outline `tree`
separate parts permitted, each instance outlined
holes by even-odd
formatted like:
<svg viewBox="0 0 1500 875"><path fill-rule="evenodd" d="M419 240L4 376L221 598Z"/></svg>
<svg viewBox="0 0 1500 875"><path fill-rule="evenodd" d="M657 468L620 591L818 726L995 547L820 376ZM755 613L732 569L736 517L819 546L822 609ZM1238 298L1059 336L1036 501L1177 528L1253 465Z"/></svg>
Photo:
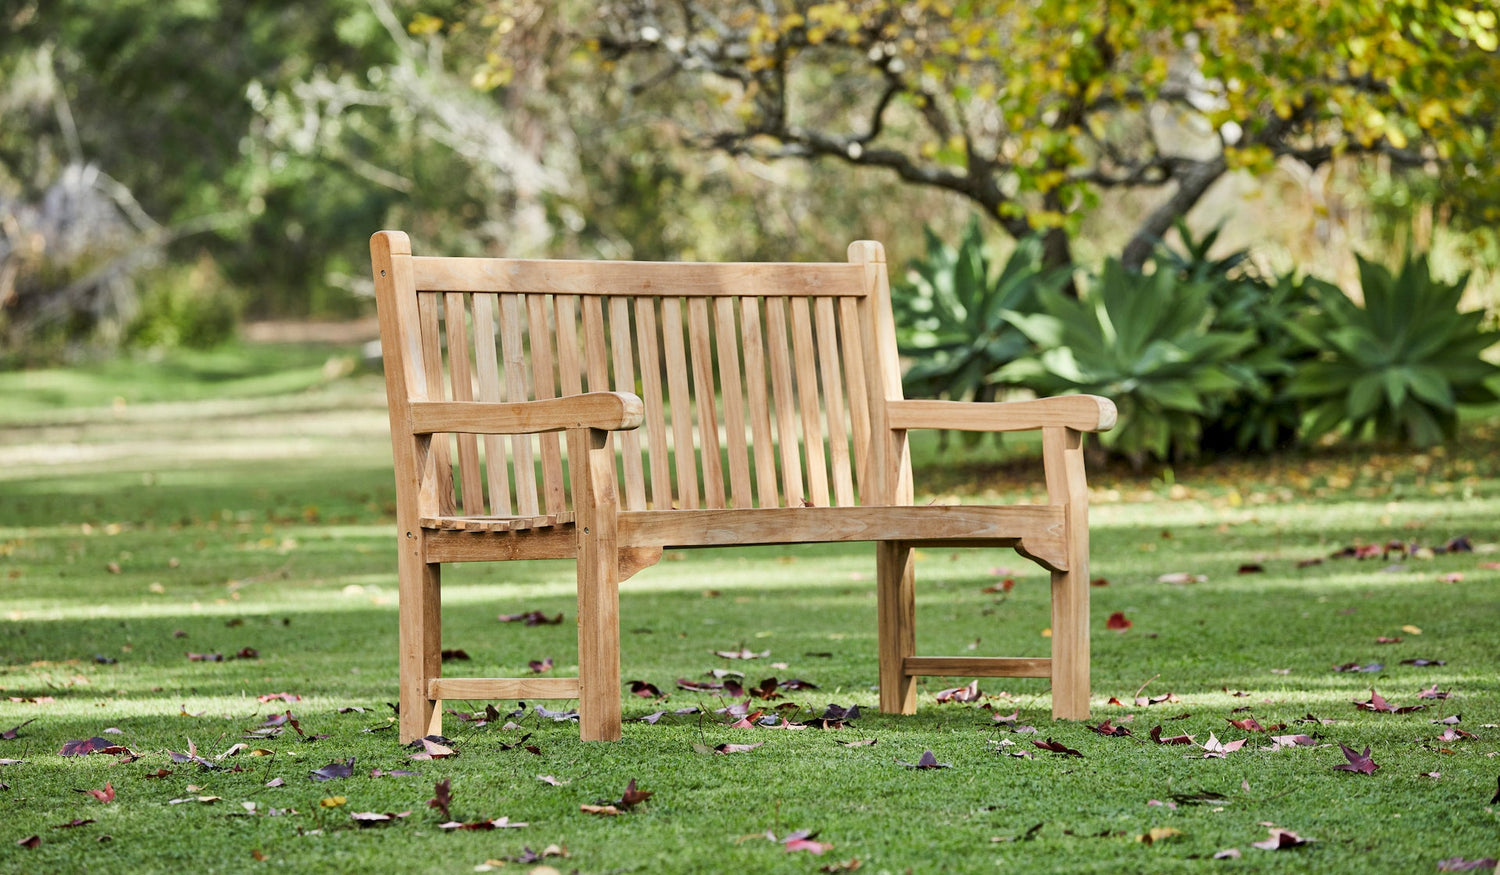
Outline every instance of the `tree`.
<svg viewBox="0 0 1500 875"><path fill-rule="evenodd" d="M703 4L687 0L617 0L605 7L591 47L639 93L671 89L677 97L673 121L697 147L765 158L827 159L888 170L907 183L944 189L969 199L1014 238L1044 232L1049 264L1069 263L1068 233L1105 190L1158 190L1157 201L1124 247L1126 265L1140 266L1162 234L1231 168L1264 171L1287 158L1315 167L1342 155L1374 155L1442 181L1434 190L1480 222L1500 216L1500 180L1495 179L1493 131L1500 116L1500 34L1494 10L1445 0L1219 0L1185 4L1167 0L999 0L987 3L934 0L765 0Z"/></svg>

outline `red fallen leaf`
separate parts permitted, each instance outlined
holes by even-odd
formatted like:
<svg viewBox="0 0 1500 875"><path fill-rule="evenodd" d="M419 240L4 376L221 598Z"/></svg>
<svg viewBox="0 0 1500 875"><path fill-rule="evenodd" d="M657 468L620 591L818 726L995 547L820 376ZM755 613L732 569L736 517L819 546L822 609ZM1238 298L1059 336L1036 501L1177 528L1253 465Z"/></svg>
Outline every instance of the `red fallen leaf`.
<svg viewBox="0 0 1500 875"><path fill-rule="evenodd" d="M1223 758L1229 753L1239 750L1245 743L1244 739L1239 740L1225 744L1219 741L1211 731L1209 740L1201 746L1205 752L1204 758Z"/></svg>
<svg viewBox="0 0 1500 875"><path fill-rule="evenodd" d="M0 739L13 740L17 738L19 734L19 730L30 723L35 721L38 718L31 718L19 724L12 728L0 733Z"/></svg>
<svg viewBox="0 0 1500 875"><path fill-rule="evenodd" d="M807 851L815 855L820 855L834 846L830 843L821 843L813 840L817 837L817 832L801 831L796 831L786 837L782 842L783 846L787 852Z"/></svg>
<svg viewBox="0 0 1500 875"><path fill-rule="evenodd" d="M1091 580L1090 585L1094 587L1102 587L1110 585L1108 579L1103 577L1099 577Z"/></svg>
<svg viewBox="0 0 1500 875"><path fill-rule="evenodd" d="M1364 702L1356 701L1353 703L1361 710L1394 713L1395 709L1382 697L1372 688L1370 700Z"/></svg>
<svg viewBox="0 0 1500 875"><path fill-rule="evenodd" d="M75 788L75 792L84 793L92 796L97 800L104 803L108 803L114 801L115 797L115 791L110 782L107 782L103 789L79 789Z"/></svg>
<svg viewBox="0 0 1500 875"><path fill-rule="evenodd" d="M360 812L350 814L350 818L360 827L369 827L388 823L409 816L411 811L396 813Z"/></svg>
<svg viewBox="0 0 1500 875"><path fill-rule="evenodd" d="M441 661L469 661L471 658L465 649L456 648L452 649L441 649L440 656Z"/></svg>
<svg viewBox="0 0 1500 875"><path fill-rule="evenodd" d="M497 619L501 622L511 622L522 621L526 626L549 625L561 624L563 616L562 612L550 618L539 610L534 610L518 614L500 614Z"/></svg>
<svg viewBox="0 0 1500 875"><path fill-rule="evenodd" d="M1009 724L1013 725L1019 720L1019 709L1008 715L1004 715L997 713L992 714L992 722L999 724Z"/></svg>
<svg viewBox="0 0 1500 875"><path fill-rule="evenodd" d="M1106 628L1112 630L1124 631L1129 629L1133 626L1133 622L1127 618L1122 611L1116 611L1109 616L1106 623Z"/></svg>
<svg viewBox="0 0 1500 875"><path fill-rule="evenodd" d="M187 652L186 656L189 662L220 662L224 661L223 655L219 653L203 653Z"/></svg>
<svg viewBox="0 0 1500 875"><path fill-rule="evenodd" d="M53 826L52 829L66 829L75 828L90 824L97 822L92 819L75 819L67 823Z"/></svg>
<svg viewBox="0 0 1500 875"><path fill-rule="evenodd" d="M793 678L780 682L780 687L785 690L790 691L811 690L820 689L817 685L799 678Z"/></svg>
<svg viewBox="0 0 1500 875"><path fill-rule="evenodd" d="M1037 747L1044 750L1061 753L1070 756L1083 757L1083 754L1077 750L1069 748L1060 742L1055 742L1050 737L1043 741L1032 740L1032 744Z"/></svg>
<svg viewBox="0 0 1500 875"><path fill-rule="evenodd" d="M644 699L661 699L661 690L657 688L654 683L648 683L642 680L634 680L630 682L630 692Z"/></svg>
<svg viewBox="0 0 1500 875"><path fill-rule="evenodd" d="M334 779L351 777L355 760L352 756L347 760L336 760L310 773L309 777L316 781L326 781Z"/></svg>
<svg viewBox="0 0 1500 875"><path fill-rule="evenodd" d="M148 773L142 776L146 779L159 779L168 777L172 775L173 771L163 768L159 768L156 772Z"/></svg>
<svg viewBox="0 0 1500 875"><path fill-rule="evenodd" d="M1459 740L1468 740L1477 739L1477 735L1462 729L1449 728L1440 735L1438 740L1448 742Z"/></svg>
<svg viewBox="0 0 1500 875"><path fill-rule="evenodd" d="M1435 682L1432 686L1417 693L1418 698L1427 699L1427 698L1436 699L1446 699L1450 697L1451 693L1444 691L1440 691Z"/></svg>
<svg viewBox="0 0 1500 875"><path fill-rule="evenodd" d="M1247 563L1239 566L1237 573L1242 575L1247 574L1260 573L1264 573L1265 569L1264 566L1258 563Z"/></svg>
<svg viewBox="0 0 1500 875"><path fill-rule="evenodd" d="M300 701L301 699L300 695L283 692L260 695L257 700L262 703L267 703L271 701L279 700L290 703Z"/></svg>
<svg viewBox="0 0 1500 875"><path fill-rule="evenodd" d="M1262 732L1266 730L1255 718L1251 717L1240 720L1231 720L1226 718L1227 722L1235 728L1244 731Z"/></svg>
<svg viewBox="0 0 1500 875"><path fill-rule="evenodd" d="M1335 765L1335 769L1361 773L1373 776L1374 771L1381 767L1370 758L1370 747L1366 746L1361 754L1341 743L1339 745L1349 762L1345 764Z"/></svg>
<svg viewBox="0 0 1500 875"><path fill-rule="evenodd" d="M718 690L722 690L724 685L722 683L703 681L699 681L686 678L678 678L676 682L678 688L692 692L712 692Z"/></svg>
<svg viewBox="0 0 1500 875"><path fill-rule="evenodd" d="M236 652L235 657L237 659L259 659L259 652L254 648L246 647Z"/></svg>
<svg viewBox="0 0 1500 875"><path fill-rule="evenodd" d="M1478 870L1490 871L1500 866L1500 862L1493 858L1487 858L1475 860L1468 860L1462 857L1455 857L1442 860L1437 863L1437 870L1441 872L1471 871Z"/></svg>
<svg viewBox="0 0 1500 875"><path fill-rule="evenodd" d="M997 583L984 587L981 592L990 594L997 593L1008 593L1015 587L1015 579L1008 577Z"/></svg>
<svg viewBox="0 0 1500 875"><path fill-rule="evenodd" d="M39 835L33 835L17 841L16 844L21 847L28 849L34 849L42 843Z"/></svg>
<svg viewBox="0 0 1500 875"><path fill-rule="evenodd" d="M1128 707L1116 697L1111 697L1106 704L1108 705L1122 707Z"/></svg>
<svg viewBox="0 0 1500 875"><path fill-rule="evenodd" d="M1131 731L1127 728L1112 725L1110 720L1107 719L1098 726L1092 726L1087 728L1101 735L1113 737L1128 736L1132 736Z"/></svg>
<svg viewBox="0 0 1500 875"><path fill-rule="evenodd" d="M1302 569L1323 564L1324 559L1315 557L1298 561L1295 568Z"/></svg>
<svg viewBox="0 0 1500 875"><path fill-rule="evenodd" d="M910 763L905 761L897 760L895 762L908 768L921 769L938 769L951 768L951 764L939 763L932 751L928 750L924 752L916 763Z"/></svg>
<svg viewBox="0 0 1500 875"><path fill-rule="evenodd" d="M936 695L937 703L956 702L964 703L977 701L982 695L978 687L978 681L974 680L966 686L941 690Z"/></svg>
<svg viewBox="0 0 1500 875"><path fill-rule="evenodd" d="M495 819L466 823L454 821L446 822L439 825L439 829L450 830L489 830L509 828L522 828L529 825L525 822L510 822L507 816Z"/></svg>
<svg viewBox="0 0 1500 875"><path fill-rule="evenodd" d="M764 679L760 682L759 686L750 690L751 694L758 698L770 700L780 698L779 681L774 677Z"/></svg>
<svg viewBox="0 0 1500 875"><path fill-rule="evenodd" d="M411 754L411 760L432 760L443 759L455 755L455 751L445 743L447 739L440 736L427 736L413 742L411 747L421 746L418 752Z"/></svg>
<svg viewBox="0 0 1500 875"><path fill-rule="evenodd" d="M99 736L95 736L88 739L66 741L59 751L59 756L76 756L105 751L107 749L114 746L109 740Z"/></svg>
<svg viewBox="0 0 1500 875"><path fill-rule="evenodd" d="M1178 745L1193 744L1193 737L1190 735L1181 735L1164 738L1162 736L1162 727L1158 725L1153 727L1149 734L1151 739L1158 744Z"/></svg>
<svg viewBox="0 0 1500 875"><path fill-rule="evenodd" d="M1159 696L1151 697L1136 697L1134 701L1135 705L1139 707L1146 707L1164 703L1176 703L1182 701L1173 693L1167 693Z"/></svg>
<svg viewBox="0 0 1500 875"><path fill-rule="evenodd" d="M753 652L743 647L737 651L713 651L714 654L726 659L745 660L763 658L769 656L770 652L769 650L758 652Z"/></svg>
<svg viewBox="0 0 1500 875"><path fill-rule="evenodd" d="M451 780L446 778L435 783L435 796L427 801L426 805L437 810L445 820L450 819L449 807L451 803Z"/></svg>
<svg viewBox="0 0 1500 875"><path fill-rule="evenodd" d="M796 723L788 721L785 717L765 717L760 724L761 728L777 730L802 730L806 728L806 724ZM768 722L779 719L779 723Z"/></svg>
<svg viewBox="0 0 1500 875"><path fill-rule="evenodd" d="M1252 843L1253 847L1268 850L1278 850L1302 846L1312 841L1299 836L1294 832L1277 828L1271 828L1269 838L1261 842Z"/></svg>
<svg viewBox="0 0 1500 875"><path fill-rule="evenodd" d="M551 670L554 666L554 661L551 657L547 657L541 660L528 660L528 666L529 670L534 673L542 673Z"/></svg>

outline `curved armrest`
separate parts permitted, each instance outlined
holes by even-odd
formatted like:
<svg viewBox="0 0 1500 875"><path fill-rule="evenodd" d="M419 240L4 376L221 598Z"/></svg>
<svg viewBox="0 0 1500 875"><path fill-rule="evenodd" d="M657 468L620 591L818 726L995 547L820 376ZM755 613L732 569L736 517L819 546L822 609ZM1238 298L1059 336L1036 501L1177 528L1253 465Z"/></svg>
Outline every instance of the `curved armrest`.
<svg viewBox="0 0 1500 875"><path fill-rule="evenodd" d="M899 400L886 403L890 426L894 429L915 429L919 428L998 432L1029 430L1047 427L1064 427L1083 432L1100 432L1109 430L1116 424L1117 412L1114 403L1108 399L1092 395L1068 395L1013 402L963 402L932 400Z"/></svg>
<svg viewBox="0 0 1500 875"><path fill-rule="evenodd" d="M412 434L452 433L497 434L521 434L553 432L582 428L616 431L635 429L643 422L644 402L635 394L614 392L593 392L558 398L519 402L412 402L409 408Z"/></svg>

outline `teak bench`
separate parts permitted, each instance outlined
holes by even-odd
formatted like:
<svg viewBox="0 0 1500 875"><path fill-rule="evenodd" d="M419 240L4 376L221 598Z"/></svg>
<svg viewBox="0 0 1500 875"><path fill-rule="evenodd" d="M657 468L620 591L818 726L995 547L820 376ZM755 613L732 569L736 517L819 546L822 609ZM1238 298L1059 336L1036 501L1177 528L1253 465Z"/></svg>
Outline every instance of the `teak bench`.
<svg viewBox="0 0 1500 875"><path fill-rule="evenodd" d="M664 548L858 541L876 543L880 705L885 712L914 713L916 676L1050 677L1054 718L1083 719L1089 710L1088 526L1081 433L1109 429L1116 418L1112 402L1090 395L987 404L903 399L883 249L874 241L851 244L847 263L656 263L414 257L405 233L383 230L371 239L396 476L399 556L400 735L403 742L441 730L442 699L577 699L583 740L617 740L622 733L618 584L661 558ZM578 678L448 678L440 666L440 570L443 563L568 557L577 561ZM916 656L913 547L939 545L1013 548L1052 572L1051 659ZM1041 429L1048 504L1016 506L914 505L907 432L917 428L986 431Z"/></svg>

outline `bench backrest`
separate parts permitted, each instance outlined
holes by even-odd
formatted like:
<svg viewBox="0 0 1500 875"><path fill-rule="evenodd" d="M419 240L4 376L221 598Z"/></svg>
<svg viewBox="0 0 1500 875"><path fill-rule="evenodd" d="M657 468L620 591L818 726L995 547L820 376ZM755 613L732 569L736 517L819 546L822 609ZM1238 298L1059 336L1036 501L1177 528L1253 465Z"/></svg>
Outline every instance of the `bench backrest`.
<svg viewBox="0 0 1500 875"><path fill-rule="evenodd" d="M633 392L646 403L641 429L615 435L623 509L851 506L889 489L871 481L872 434L883 415L882 400L901 396L883 250L873 242L851 244L848 262L816 264L734 263L715 264L412 257L404 233L380 232L373 246L385 344L392 408L413 401L525 401L596 391ZM476 516L545 516L569 510L569 487L559 436L480 436L460 434L433 440L429 514Z"/></svg>

